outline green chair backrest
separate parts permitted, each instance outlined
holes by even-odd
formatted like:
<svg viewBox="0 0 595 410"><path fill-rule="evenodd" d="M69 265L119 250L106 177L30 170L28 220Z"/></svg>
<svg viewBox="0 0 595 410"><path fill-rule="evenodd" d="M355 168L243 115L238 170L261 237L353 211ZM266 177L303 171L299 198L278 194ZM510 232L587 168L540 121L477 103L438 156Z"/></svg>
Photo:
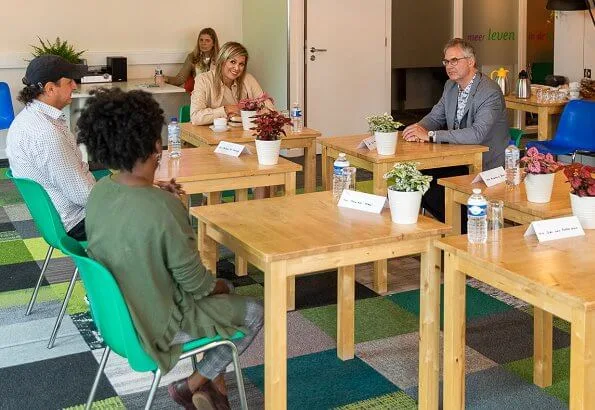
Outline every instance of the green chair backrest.
<svg viewBox="0 0 595 410"><path fill-rule="evenodd" d="M46 191L40 184L30 179L14 177L10 169L6 171L6 176L15 184L32 216L38 231L39 231L46 242L51 246L55 248L59 248L60 239L67 235L60 217Z"/></svg>
<svg viewBox="0 0 595 410"><path fill-rule="evenodd" d="M537 62L531 64L531 84L545 84L545 79L547 75L553 74L554 70L554 62Z"/></svg>
<svg viewBox="0 0 595 410"><path fill-rule="evenodd" d="M179 109L179 123L185 123L190 122L190 106L188 105L181 105Z"/></svg>
<svg viewBox="0 0 595 410"><path fill-rule="evenodd" d="M77 241L66 235L60 242L60 249L74 260L84 284L90 304L91 311L94 321L106 344L119 355L127 359L132 369L140 372L155 371L158 365L143 349L136 331L127 305L116 281L112 274L100 263L88 257L86 253Z"/></svg>
<svg viewBox="0 0 595 410"><path fill-rule="evenodd" d="M509 134L511 139L515 141L515 143L516 147L520 147L520 142L521 138L524 133L524 131L520 129L511 127L509 129Z"/></svg>

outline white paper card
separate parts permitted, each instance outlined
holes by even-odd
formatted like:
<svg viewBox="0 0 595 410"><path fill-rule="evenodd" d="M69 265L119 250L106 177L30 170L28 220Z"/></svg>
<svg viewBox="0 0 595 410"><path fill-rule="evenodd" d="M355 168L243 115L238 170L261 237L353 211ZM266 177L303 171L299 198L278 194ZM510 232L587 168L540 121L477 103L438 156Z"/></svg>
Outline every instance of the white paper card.
<svg viewBox="0 0 595 410"><path fill-rule="evenodd" d="M348 190L344 190L338 203L339 207L354 209L366 212L377 213L381 213L387 198L385 196L381 196L360 192Z"/></svg>
<svg viewBox="0 0 595 410"><path fill-rule="evenodd" d="M376 143L374 135L361 141L357 147L358 148L367 148L371 151L376 149Z"/></svg>
<svg viewBox="0 0 595 410"><path fill-rule="evenodd" d="M537 235L538 241L541 242L572 237L579 236L584 236L585 234L580 222L576 216L571 216L559 218L533 221L523 236Z"/></svg>
<svg viewBox="0 0 595 410"><path fill-rule="evenodd" d="M488 170L481 172L473 179L472 183L478 182L483 180L487 187L490 187L506 181L506 176L504 168L501 166L496 168Z"/></svg>
<svg viewBox="0 0 595 410"><path fill-rule="evenodd" d="M233 143L224 141L221 141L217 146L214 152L235 157L239 157L242 152L246 152L247 154L251 154L251 153L247 146L240 144Z"/></svg>

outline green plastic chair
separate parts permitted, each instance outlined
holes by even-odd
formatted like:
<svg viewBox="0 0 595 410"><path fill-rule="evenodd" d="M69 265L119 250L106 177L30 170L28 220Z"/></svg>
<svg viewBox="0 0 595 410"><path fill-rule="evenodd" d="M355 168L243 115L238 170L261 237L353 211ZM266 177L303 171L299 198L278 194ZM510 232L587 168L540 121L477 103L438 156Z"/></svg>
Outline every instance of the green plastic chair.
<svg viewBox="0 0 595 410"><path fill-rule="evenodd" d="M61 250L60 245L60 240L64 237L68 236L65 230L60 217L46 191L40 184L30 179L14 177L10 169L6 171L6 176L15 184L32 216L37 229L49 246L44 261L41 272L28 305L25 315L29 315L35 302L49 262L54 249L57 248ZM76 268L71 277L69 285L47 347L51 349L53 346L76 282L78 275L78 271ZM86 242L81 242L82 246L86 247Z"/></svg>
<svg viewBox="0 0 595 410"><path fill-rule="evenodd" d="M64 253L72 257L79 271L87 292L93 319L106 345L85 409L90 409L102 374L111 350L127 359L131 368L138 372L153 371L154 376L145 409L150 408L162 374L157 364L143 349L129 312L128 307L115 279L109 271L100 263L88 257L85 251L75 239L66 236L61 239L61 248ZM183 344L181 359L192 358L194 368L196 369L196 354L200 353L221 345L228 345L231 349L242 410L247 410L247 404L242 374L236 346L229 340L217 336L213 338L201 338ZM244 337L244 333L238 332L230 339L235 340Z"/></svg>
<svg viewBox="0 0 595 410"><path fill-rule="evenodd" d="M509 134L511 139L515 141L515 143L516 147L520 148L520 144L521 138L524 133L525 132L521 129L511 127L510 129L509 127Z"/></svg>
<svg viewBox="0 0 595 410"><path fill-rule="evenodd" d="M190 105L181 105L179 109L179 120L178 118L179 123L185 123L190 122Z"/></svg>

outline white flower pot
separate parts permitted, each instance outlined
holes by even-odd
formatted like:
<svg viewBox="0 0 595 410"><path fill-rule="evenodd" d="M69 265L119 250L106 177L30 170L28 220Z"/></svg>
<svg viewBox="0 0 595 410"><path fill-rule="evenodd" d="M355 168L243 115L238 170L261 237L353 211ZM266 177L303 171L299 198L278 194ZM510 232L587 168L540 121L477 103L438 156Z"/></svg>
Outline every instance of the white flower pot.
<svg viewBox="0 0 595 410"><path fill-rule="evenodd" d="M394 155L396 151L397 141L397 132L381 132L375 131L374 135L376 143L376 148L379 155Z"/></svg>
<svg viewBox="0 0 595 410"><path fill-rule="evenodd" d="M245 131L249 131L250 129L251 128L255 126L253 123L254 116L257 115L257 111L247 111L241 110L242 126Z"/></svg>
<svg viewBox="0 0 595 410"><path fill-rule="evenodd" d="M422 198L422 194L420 191L408 192L397 191L389 187L388 192L389 205L390 207L392 221L397 224L413 224L417 222Z"/></svg>
<svg viewBox="0 0 595 410"><path fill-rule="evenodd" d="M583 229L595 229L595 197L580 197L571 193L570 198L573 215L576 216L579 220Z"/></svg>
<svg viewBox="0 0 595 410"><path fill-rule="evenodd" d="M262 165L275 165L278 163L280 148L281 140L267 141L255 139L256 148L258 159L258 163Z"/></svg>
<svg viewBox="0 0 595 410"><path fill-rule="evenodd" d="M527 201L535 203L545 203L549 202L551 197L554 181L555 174L553 172L549 174L527 174L524 181L527 198Z"/></svg>

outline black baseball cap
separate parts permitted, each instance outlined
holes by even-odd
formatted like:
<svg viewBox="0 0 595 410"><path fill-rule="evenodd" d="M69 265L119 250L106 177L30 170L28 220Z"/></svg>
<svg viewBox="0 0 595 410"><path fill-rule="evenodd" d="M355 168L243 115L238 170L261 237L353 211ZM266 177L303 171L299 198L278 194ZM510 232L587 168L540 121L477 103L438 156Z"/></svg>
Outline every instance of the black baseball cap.
<svg viewBox="0 0 595 410"><path fill-rule="evenodd" d="M25 85L30 86L37 86L41 88L48 82L57 82L61 77L77 80L86 75L88 71L88 66L81 64L73 64L61 57L56 55L43 55L33 59L28 65L25 76L22 80Z"/></svg>

